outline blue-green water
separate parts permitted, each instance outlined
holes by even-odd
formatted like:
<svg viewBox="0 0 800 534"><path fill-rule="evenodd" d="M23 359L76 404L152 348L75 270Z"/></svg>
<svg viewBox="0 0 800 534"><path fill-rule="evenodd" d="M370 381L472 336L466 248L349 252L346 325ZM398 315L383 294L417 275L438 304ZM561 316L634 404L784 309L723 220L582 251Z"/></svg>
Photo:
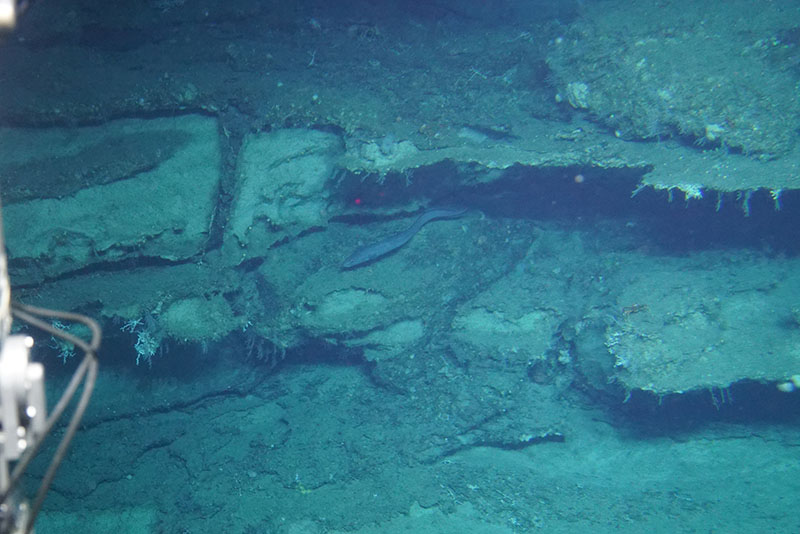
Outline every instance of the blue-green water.
<svg viewBox="0 0 800 534"><path fill-rule="evenodd" d="M31 4L0 44L0 186L13 296L25 303L79 312L98 319L104 330L97 391L37 520L37 532L247 533L797 532L800 495L797 458L800 373L800 285L797 154L800 8L794 2L697 4L690 2L302 2L159 0L125 3L73 0ZM44 364L51 407L81 360L70 347L16 320L14 330L34 336L33 356ZM402 231L431 206L465 211L460 217L432 220L398 249L348 269L340 266L354 251ZM28 472L25 494L34 493L64 428L60 425ZM61 322L55 326L85 337L86 332Z"/></svg>

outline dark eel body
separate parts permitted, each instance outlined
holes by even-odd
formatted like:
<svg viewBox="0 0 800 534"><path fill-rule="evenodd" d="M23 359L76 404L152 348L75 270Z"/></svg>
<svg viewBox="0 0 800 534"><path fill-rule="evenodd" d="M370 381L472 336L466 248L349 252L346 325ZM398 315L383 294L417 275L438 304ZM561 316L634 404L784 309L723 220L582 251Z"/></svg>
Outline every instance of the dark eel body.
<svg viewBox="0 0 800 534"><path fill-rule="evenodd" d="M393 234L378 242L358 248L343 262L342 268L347 269L359 266L380 258L401 247L409 241L424 225L433 220L447 218L456 218L466 213L467 209L447 208L431 208L422 213L409 228L401 232Z"/></svg>

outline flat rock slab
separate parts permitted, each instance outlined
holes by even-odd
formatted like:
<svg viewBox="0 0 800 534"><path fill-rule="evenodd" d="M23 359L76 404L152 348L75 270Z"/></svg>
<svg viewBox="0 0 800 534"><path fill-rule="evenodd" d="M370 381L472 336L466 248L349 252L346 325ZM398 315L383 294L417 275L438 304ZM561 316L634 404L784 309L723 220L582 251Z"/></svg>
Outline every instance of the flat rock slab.
<svg viewBox="0 0 800 534"><path fill-rule="evenodd" d="M781 191L800 189L800 149L796 148L783 158L761 160L719 149L702 150L671 140L659 142L637 142L616 138L593 123L577 120L571 123L543 120L530 120L515 129L516 136L498 140L471 135L469 129L462 129L461 135L450 138L451 145L432 148L418 147L406 140L380 147L374 142L360 143L350 142L341 164L354 173L384 175L392 172L403 173L445 161L474 164L487 170L508 168L519 165L535 168L590 168L628 170L642 175L641 186L662 190L677 190L688 199L701 197L709 191L729 192L748 192L764 189L771 191L779 209ZM485 172L480 180L488 182L502 178L501 173Z"/></svg>
<svg viewBox="0 0 800 534"><path fill-rule="evenodd" d="M179 261L203 251L219 188L220 152L216 120L198 115L146 120L117 120L95 127L39 129L0 129L0 143L4 148L0 158L0 174L13 178L4 185L4 218L10 257L26 268L14 278L17 283L34 282L98 263L145 256Z"/></svg>
<svg viewBox="0 0 800 534"><path fill-rule="evenodd" d="M778 381L786 379L800 372L800 318L796 296L800 290L800 276L796 260L786 260L781 267L782 275L776 276L776 259L769 262L746 259L732 261L708 256L690 262L683 260L664 261L661 268L650 270L630 282L618 300L623 317L606 330L606 345L616 359L614 378L628 389L648 390L659 394L678 393L696 389L725 388L740 380Z"/></svg>

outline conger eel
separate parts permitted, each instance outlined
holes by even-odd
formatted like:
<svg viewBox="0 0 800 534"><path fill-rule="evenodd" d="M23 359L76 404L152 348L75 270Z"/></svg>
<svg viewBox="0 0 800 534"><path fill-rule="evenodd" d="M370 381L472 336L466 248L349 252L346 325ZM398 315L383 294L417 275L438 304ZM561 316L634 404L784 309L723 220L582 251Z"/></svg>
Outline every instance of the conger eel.
<svg viewBox="0 0 800 534"><path fill-rule="evenodd" d="M357 267L382 257L403 246L426 224L434 219L457 218L464 214L467 210L463 208L431 208L421 214L408 229L391 235L378 242L360 247L353 252L342 264L343 270Z"/></svg>

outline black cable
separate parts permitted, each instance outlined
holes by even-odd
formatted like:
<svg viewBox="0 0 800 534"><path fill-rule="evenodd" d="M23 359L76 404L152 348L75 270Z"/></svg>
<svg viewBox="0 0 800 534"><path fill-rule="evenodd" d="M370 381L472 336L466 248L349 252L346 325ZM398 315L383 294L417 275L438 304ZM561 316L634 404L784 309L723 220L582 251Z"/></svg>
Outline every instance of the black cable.
<svg viewBox="0 0 800 534"><path fill-rule="evenodd" d="M18 302L12 302L12 315L21 319L52 335L59 337L77 346L85 352L92 352L96 353L99 348L102 336L102 331L97 322L90 318L81 314L26 305ZM62 319L83 324L89 328L93 335L89 344L80 338L53 326L45 321L41 321L38 317L44 317Z"/></svg>
<svg viewBox="0 0 800 534"><path fill-rule="evenodd" d="M27 449L13 470L7 490L0 498L0 503L4 503L19 483L27 467L40 450L44 441L69 404L85 376L84 387L81 396L37 492L24 530L26 534L30 532L52 482L74 436L86 410L96 382L98 363L96 353L100 344L102 332L98 324L90 318L79 314L30 306L14 302L12 306L12 314L25 322L72 344L84 351L85 355L72 377L67 387L48 418L41 436L31 448ZM89 343L78 337L59 329L40 319L40 317L62 319L83 324L90 329L92 336Z"/></svg>
<svg viewBox="0 0 800 534"><path fill-rule="evenodd" d="M57 471L67 452L73 438L76 433L81 420L87 408L96 382L98 367L96 356L89 359L88 354L86 360L90 361L83 390L81 396L63 437L43 478L31 508L28 522L23 533L30 533Z"/></svg>

